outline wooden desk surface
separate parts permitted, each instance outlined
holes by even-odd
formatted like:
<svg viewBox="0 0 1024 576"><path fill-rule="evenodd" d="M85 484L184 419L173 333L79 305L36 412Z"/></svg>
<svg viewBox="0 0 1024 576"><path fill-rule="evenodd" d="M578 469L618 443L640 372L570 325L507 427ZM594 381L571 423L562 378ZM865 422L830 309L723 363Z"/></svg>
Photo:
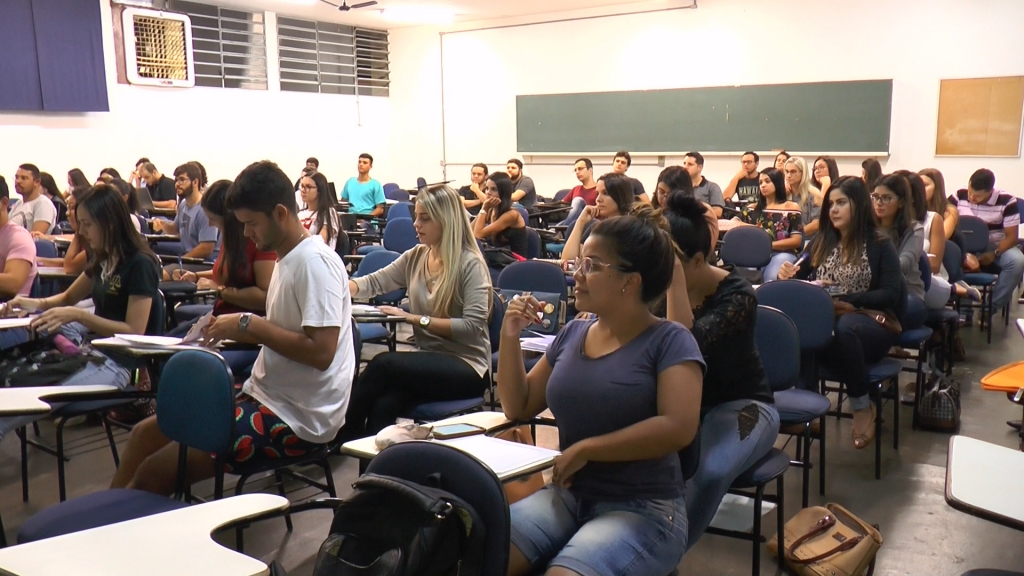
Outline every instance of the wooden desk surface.
<svg viewBox="0 0 1024 576"><path fill-rule="evenodd" d="M50 280L73 280L78 278L79 274L67 274L62 267L49 267L39 266L37 269L38 278Z"/></svg>
<svg viewBox="0 0 1024 576"><path fill-rule="evenodd" d="M482 427L489 432L503 428L511 423L502 412L482 411L448 418L432 423L435 426L460 423L469 424ZM370 459L374 458L378 452L375 446L375 436L371 436L344 443L341 449L359 458Z"/></svg>
<svg viewBox="0 0 1024 576"><path fill-rule="evenodd" d="M110 385L83 385L81 386L57 386L0 388L0 416L12 416L42 414L48 414L51 410L51 406L48 402L59 402L61 396L73 395L77 397L82 395L95 394L100 395L118 391L117 387Z"/></svg>
<svg viewBox="0 0 1024 576"><path fill-rule="evenodd" d="M241 495L138 519L11 547L0 550L0 572L24 576L74 575L79 576L166 576L252 576L268 574L269 569L263 562L224 547L212 540L210 534L219 527L232 521L248 518L264 512L285 509L289 501L279 495L257 494Z"/></svg>
<svg viewBox="0 0 1024 576"><path fill-rule="evenodd" d="M1024 494L1021 490L1021 479L1024 475L1024 452L963 436L950 437L947 453L947 470L945 488L945 499L950 506L961 511L1024 532Z"/></svg>

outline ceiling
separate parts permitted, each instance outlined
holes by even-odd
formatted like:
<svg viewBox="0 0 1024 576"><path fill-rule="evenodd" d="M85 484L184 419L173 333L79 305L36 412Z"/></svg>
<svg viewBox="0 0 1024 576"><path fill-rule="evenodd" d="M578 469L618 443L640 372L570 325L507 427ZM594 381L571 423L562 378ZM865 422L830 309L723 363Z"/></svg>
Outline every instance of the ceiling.
<svg viewBox="0 0 1024 576"><path fill-rule="evenodd" d="M379 0L376 6L353 10L343 13L319 0L313 5L303 4L301 0L197 0L206 3L258 10L275 12L281 15L313 20L334 22L364 27L391 29L418 25L413 23L399 23L387 21L381 17L380 10L384 8L423 7L433 7L451 10L457 14L456 21L469 21L508 17L513 17L615 5L634 4L651 0L425 0ZM364 0L349 0L350 5ZM340 4L342 0L329 0L335 4Z"/></svg>

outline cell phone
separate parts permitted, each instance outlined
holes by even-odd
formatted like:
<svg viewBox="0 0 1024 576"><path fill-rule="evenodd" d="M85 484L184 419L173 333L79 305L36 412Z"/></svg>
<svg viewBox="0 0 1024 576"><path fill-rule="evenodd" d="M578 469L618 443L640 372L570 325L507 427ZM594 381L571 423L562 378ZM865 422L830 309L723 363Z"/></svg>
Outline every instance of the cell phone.
<svg viewBox="0 0 1024 576"><path fill-rule="evenodd" d="M450 439L479 434L485 433L485 429L481 427L469 424L451 424L449 425L438 426L433 428L433 436L438 439Z"/></svg>

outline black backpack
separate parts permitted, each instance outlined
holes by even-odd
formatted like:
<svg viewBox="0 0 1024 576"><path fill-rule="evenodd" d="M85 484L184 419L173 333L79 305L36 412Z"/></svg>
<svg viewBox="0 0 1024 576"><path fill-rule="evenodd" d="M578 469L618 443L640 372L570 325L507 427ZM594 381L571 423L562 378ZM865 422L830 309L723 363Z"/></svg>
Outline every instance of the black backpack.
<svg viewBox="0 0 1024 576"><path fill-rule="evenodd" d="M79 372L89 363L102 363L103 359L88 354L66 355L54 347L52 336L28 341L0 352L0 387L25 387L58 385L71 376Z"/></svg>
<svg viewBox="0 0 1024 576"><path fill-rule="evenodd" d="M444 490L389 476L366 474L353 483L354 491L337 509L328 538L320 548L313 576L480 576L483 559L485 529L482 520L473 508L463 500ZM427 479L430 484L440 485L439 477L435 474Z"/></svg>

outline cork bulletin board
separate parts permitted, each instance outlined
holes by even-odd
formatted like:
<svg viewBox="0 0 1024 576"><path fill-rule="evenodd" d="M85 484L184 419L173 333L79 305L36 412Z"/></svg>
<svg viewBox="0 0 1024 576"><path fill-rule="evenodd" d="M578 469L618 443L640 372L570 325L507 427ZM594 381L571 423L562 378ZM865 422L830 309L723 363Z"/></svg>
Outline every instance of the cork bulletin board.
<svg viewBox="0 0 1024 576"><path fill-rule="evenodd" d="M1020 157L1022 117L1024 110L1024 76L1009 77L941 80L940 88L936 146L936 156L948 156Z"/></svg>

